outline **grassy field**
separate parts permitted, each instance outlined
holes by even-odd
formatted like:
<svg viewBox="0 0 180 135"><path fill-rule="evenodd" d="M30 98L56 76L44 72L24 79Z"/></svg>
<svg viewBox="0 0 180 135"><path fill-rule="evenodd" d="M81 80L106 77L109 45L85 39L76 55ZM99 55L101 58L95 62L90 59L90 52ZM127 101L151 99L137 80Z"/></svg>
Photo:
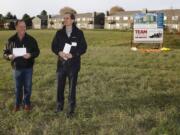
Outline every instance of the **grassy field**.
<svg viewBox="0 0 180 135"><path fill-rule="evenodd" d="M12 111L14 100L14 92L11 67L9 63L1 58L0 59L0 135L79 135L83 134L94 135L180 135L180 35L165 35L165 46L173 49L169 52L153 53L134 52L130 51L130 32L108 31L84 31L88 45L88 51L82 58L82 67L79 76L77 94L77 108L75 116L72 120L66 118L68 87L66 87L66 102L64 112L59 114L54 113L56 98L56 80L55 76L56 64L56 57L52 53L50 48L52 39L56 31L52 30L34 31L27 31L34 36L38 41L41 52L40 56L36 59L36 63L34 68L33 85L32 98L33 110L28 113L21 111L14 113ZM0 50L3 50L3 45L6 41L8 37L12 35L15 31L0 31Z"/></svg>

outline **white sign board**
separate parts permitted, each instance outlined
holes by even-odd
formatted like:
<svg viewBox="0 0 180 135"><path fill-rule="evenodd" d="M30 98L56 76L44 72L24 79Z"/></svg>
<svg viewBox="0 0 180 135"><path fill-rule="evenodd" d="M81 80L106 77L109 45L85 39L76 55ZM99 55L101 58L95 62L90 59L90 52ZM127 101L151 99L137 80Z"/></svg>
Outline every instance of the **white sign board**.
<svg viewBox="0 0 180 135"><path fill-rule="evenodd" d="M134 29L134 42L137 43L163 43L163 29L144 29L140 28L142 29Z"/></svg>
<svg viewBox="0 0 180 135"><path fill-rule="evenodd" d="M163 19L164 15L161 13L138 13L134 18L134 43L163 43Z"/></svg>

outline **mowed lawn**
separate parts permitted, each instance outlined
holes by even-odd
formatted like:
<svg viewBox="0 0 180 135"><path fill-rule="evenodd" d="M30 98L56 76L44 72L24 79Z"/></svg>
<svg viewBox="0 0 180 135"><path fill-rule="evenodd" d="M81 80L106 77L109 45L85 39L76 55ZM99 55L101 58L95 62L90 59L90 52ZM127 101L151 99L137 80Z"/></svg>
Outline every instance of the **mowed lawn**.
<svg viewBox="0 0 180 135"><path fill-rule="evenodd" d="M51 42L56 30L32 30L27 31L37 39L41 52L40 56L36 59L36 63L34 69L32 99L33 108L31 112L20 111L16 113L12 112L14 100L14 89L12 77L12 72L10 63L1 58L0 59L0 135L85 135L83 134L92 135L180 135L180 35L172 34L166 34L164 46L172 48L170 52L150 53L134 52L130 50L130 32L110 31L101 30L91 31L84 31L88 46L87 52L82 58L82 63L81 70L79 74L77 90L77 107L75 117L71 119L66 118L68 90L68 84L65 91L66 99L64 112L57 114L54 113L56 102L56 57L51 51ZM0 31L0 43L1 57L3 52L3 45L6 41L15 31Z"/></svg>

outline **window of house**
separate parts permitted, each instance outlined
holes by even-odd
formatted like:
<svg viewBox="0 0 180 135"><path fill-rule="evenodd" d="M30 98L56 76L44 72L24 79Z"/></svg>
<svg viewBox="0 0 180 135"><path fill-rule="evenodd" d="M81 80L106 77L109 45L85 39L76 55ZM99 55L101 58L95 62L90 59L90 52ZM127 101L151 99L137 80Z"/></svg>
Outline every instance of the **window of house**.
<svg viewBox="0 0 180 135"><path fill-rule="evenodd" d="M91 18L89 18L89 21L93 21L93 19Z"/></svg>
<svg viewBox="0 0 180 135"><path fill-rule="evenodd" d="M172 20L178 20L178 16L172 16Z"/></svg>
<svg viewBox="0 0 180 135"><path fill-rule="evenodd" d="M117 17L114 19L119 20L120 20L120 17Z"/></svg>
<svg viewBox="0 0 180 135"><path fill-rule="evenodd" d="M164 16L164 20L167 20L167 16Z"/></svg>
<svg viewBox="0 0 180 135"><path fill-rule="evenodd" d="M113 20L113 18L114 17L110 16L106 19L109 20Z"/></svg>
<svg viewBox="0 0 180 135"><path fill-rule="evenodd" d="M124 16L123 19L124 20L128 20L128 16Z"/></svg>
<svg viewBox="0 0 180 135"><path fill-rule="evenodd" d="M83 18L83 21L87 20L85 19L87 18Z"/></svg>
<svg viewBox="0 0 180 135"><path fill-rule="evenodd" d="M77 21L80 21L80 18L77 18Z"/></svg>
<svg viewBox="0 0 180 135"><path fill-rule="evenodd" d="M124 22L123 27L128 27L128 25L129 24L125 23Z"/></svg>
<svg viewBox="0 0 180 135"><path fill-rule="evenodd" d="M132 16L130 16L130 20L133 20L135 18Z"/></svg>

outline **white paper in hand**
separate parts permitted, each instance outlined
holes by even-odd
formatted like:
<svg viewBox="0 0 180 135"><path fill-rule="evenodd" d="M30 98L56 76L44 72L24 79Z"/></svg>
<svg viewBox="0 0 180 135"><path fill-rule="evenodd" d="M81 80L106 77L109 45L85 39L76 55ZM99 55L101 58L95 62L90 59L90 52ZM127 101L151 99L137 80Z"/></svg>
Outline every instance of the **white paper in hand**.
<svg viewBox="0 0 180 135"><path fill-rule="evenodd" d="M70 54L71 46L71 45L67 43L66 42L63 50L63 52L68 54L69 52Z"/></svg>
<svg viewBox="0 0 180 135"><path fill-rule="evenodd" d="M26 48L13 48L13 54L15 57L19 57L24 55L28 52L26 52Z"/></svg>

